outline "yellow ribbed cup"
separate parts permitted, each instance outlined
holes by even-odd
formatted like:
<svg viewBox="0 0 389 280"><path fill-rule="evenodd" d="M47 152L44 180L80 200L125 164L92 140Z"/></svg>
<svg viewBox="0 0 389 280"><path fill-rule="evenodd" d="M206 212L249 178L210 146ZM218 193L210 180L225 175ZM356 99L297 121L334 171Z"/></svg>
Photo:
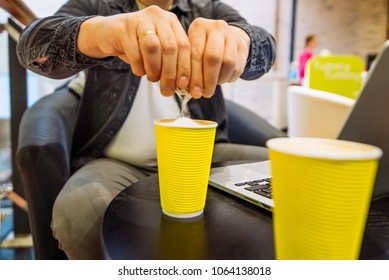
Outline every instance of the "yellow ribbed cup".
<svg viewBox="0 0 389 280"><path fill-rule="evenodd" d="M333 260L358 259L377 169L379 159L382 155L382 151L378 148L370 145L341 140L309 138L278 138L267 141L271 163L273 196L274 202L273 222L276 254L276 259L310 259Z"/></svg>
<svg viewBox="0 0 389 280"><path fill-rule="evenodd" d="M193 120L200 126L190 127L174 126L174 120L156 120L154 123L156 135L156 141L160 197L162 210L166 215L179 218L189 218L201 215L205 206L206 197L212 157L217 124L216 122L201 120Z"/></svg>

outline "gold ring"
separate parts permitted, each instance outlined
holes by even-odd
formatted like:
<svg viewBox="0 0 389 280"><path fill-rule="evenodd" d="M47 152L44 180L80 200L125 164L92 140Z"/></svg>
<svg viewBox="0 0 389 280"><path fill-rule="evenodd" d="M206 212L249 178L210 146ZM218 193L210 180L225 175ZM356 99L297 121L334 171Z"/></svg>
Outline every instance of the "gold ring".
<svg viewBox="0 0 389 280"><path fill-rule="evenodd" d="M156 32L153 30L147 30L146 32L142 33L138 36L138 42L140 42L140 40L146 36L151 35L156 35Z"/></svg>

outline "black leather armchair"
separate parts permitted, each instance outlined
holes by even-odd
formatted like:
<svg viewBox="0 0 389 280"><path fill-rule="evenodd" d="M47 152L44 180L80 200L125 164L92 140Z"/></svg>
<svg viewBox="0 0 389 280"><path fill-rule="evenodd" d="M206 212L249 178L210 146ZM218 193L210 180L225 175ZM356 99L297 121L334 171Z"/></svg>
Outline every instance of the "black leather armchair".
<svg viewBox="0 0 389 280"><path fill-rule="evenodd" d="M28 206L31 231L34 245L35 259L66 259L66 256L62 250L58 249L58 242L53 238L50 225L51 221L52 209L54 202L59 192L70 175L70 155L71 145L76 117L78 102L78 98L67 90L67 88L62 88L54 93L43 98L36 103L24 113L20 126L19 135L19 143L16 160L22 179Z"/></svg>
<svg viewBox="0 0 389 280"><path fill-rule="evenodd" d="M66 255L58 247L58 242L53 238L50 226L53 204L59 192L71 174L70 169L70 153L76 116L79 100L77 96L71 93L65 87L41 99L24 113L20 126L19 144L16 159L24 186L29 209L29 215L36 259L66 259ZM276 129L252 112L231 101L226 101L230 124L229 131L233 143L256 145L263 146L268 138L285 136L282 132Z"/></svg>

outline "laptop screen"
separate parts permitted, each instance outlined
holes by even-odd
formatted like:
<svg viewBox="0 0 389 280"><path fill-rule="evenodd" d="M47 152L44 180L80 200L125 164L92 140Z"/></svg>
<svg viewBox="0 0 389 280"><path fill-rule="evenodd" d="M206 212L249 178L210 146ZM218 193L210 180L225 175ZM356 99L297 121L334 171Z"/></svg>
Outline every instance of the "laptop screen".
<svg viewBox="0 0 389 280"><path fill-rule="evenodd" d="M383 156L380 161L379 169L378 169L375 188L373 194L373 198L377 198L389 195L389 126L387 121L389 116L389 41L387 41L374 61L372 66L369 71L367 78L362 88L359 96L338 138L340 139L353 141L370 144L380 147L383 151Z"/></svg>

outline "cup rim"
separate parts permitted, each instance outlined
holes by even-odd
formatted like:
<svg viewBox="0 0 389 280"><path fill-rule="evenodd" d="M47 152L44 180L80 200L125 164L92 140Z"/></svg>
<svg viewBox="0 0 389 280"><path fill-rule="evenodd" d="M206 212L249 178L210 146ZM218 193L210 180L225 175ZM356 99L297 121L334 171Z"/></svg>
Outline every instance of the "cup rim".
<svg viewBox="0 0 389 280"><path fill-rule="evenodd" d="M197 119L190 119L196 122L201 122L204 124L201 126L190 126L178 124L172 125L172 121L173 122L177 119L156 119L158 120L154 120L154 125L156 125L166 127L184 128L193 129L203 129L214 128L218 126L218 123L214 121Z"/></svg>
<svg viewBox="0 0 389 280"><path fill-rule="evenodd" d="M269 149L283 153L297 156L333 160L367 160L378 159L382 157L383 151L379 147L372 145L353 141L336 139L323 138L301 137L282 137L278 138L269 139L266 143L266 145ZM328 144L334 143L344 145L348 145L348 147L354 147L360 149L353 152L347 152L341 153L339 150L335 151L319 151L317 150L313 151L309 149L305 150L294 150L285 146L285 143L292 143L297 142L301 144L307 143L330 143Z"/></svg>

